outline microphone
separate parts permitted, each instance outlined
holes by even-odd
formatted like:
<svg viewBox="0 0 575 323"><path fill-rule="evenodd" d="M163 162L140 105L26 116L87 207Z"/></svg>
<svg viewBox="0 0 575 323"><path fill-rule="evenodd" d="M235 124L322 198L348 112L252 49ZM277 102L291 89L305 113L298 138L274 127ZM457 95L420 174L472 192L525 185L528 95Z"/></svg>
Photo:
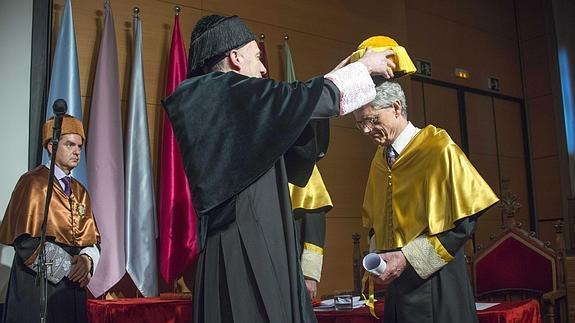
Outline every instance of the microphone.
<svg viewBox="0 0 575 323"><path fill-rule="evenodd" d="M53 128L53 136L52 138L53 146L57 147L58 142L60 137L62 121L63 117L67 111L67 102L63 99L57 99L53 104L54 121Z"/></svg>
<svg viewBox="0 0 575 323"><path fill-rule="evenodd" d="M45 246L46 238L46 233L49 207L52 196L53 185L48 185L47 188L41 230L40 250L38 257L38 276L40 288L40 322L45 323L47 316L48 297L47 286L47 275L48 271L47 269L48 263L47 263ZM48 180L48 184L54 182L55 177L54 175L56 160L57 149L61 132L62 120L67 110L67 104L65 100L61 99L57 99L53 104L54 121L53 125L52 148L50 159L51 160Z"/></svg>
<svg viewBox="0 0 575 323"><path fill-rule="evenodd" d="M53 111L54 115L59 116L63 116L67 111L67 104L65 100L63 99L57 99L53 104Z"/></svg>

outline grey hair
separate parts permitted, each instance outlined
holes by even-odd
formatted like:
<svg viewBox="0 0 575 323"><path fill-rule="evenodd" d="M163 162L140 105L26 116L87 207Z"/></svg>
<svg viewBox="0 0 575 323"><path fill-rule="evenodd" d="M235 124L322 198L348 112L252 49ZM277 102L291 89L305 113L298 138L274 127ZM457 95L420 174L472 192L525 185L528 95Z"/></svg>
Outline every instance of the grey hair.
<svg viewBox="0 0 575 323"><path fill-rule="evenodd" d="M407 104L406 100L405 95L400 85L396 82L391 81L387 81L376 86L376 95L374 99L371 104L375 110L386 108L390 107L394 101L398 100L401 104L401 115L405 117L407 116Z"/></svg>

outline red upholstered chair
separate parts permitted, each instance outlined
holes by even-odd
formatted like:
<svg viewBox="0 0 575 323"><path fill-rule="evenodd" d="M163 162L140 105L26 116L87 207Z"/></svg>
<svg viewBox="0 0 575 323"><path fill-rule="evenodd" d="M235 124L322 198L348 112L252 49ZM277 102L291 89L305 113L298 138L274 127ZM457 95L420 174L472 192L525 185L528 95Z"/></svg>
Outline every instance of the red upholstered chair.
<svg viewBox="0 0 575 323"><path fill-rule="evenodd" d="M498 236L493 236L491 244L486 248L478 252L472 260L473 281L476 298L480 301L490 301L524 299L533 298L539 300L542 306L543 319L547 322L566 322L566 295L564 275L564 242L562 236L562 224L558 223L556 227L557 237L556 241L557 251L550 248L550 243L544 243L536 238L534 233L529 233L521 229L511 216L505 229Z"/></svg>

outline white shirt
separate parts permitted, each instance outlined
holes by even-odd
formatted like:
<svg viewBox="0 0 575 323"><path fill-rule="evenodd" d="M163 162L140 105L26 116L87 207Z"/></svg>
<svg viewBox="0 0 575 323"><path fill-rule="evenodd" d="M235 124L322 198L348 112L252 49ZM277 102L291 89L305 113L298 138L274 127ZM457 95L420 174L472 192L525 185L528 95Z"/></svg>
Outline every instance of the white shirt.
<svg viewBox="0 0 575 323"><path fill-rule="evenodd" d="M56 165L55 164L54 171L54 175L55 177L58 181L63 191L64 189L65 191L65 185L63 180L62 179L66 176L71 176L66 174L65 172ZM49 169L50 169L51 161L49 161L44 165Z"/></svg>
<svg viewBox="0 0 575 323"><path fill-rule="evenodd" d="M417 134L421 129L416 127L410 122L408 120L408 124L395 140L392 144L393 149L394 149L399 156L402 152L408 144Z"/></svg>

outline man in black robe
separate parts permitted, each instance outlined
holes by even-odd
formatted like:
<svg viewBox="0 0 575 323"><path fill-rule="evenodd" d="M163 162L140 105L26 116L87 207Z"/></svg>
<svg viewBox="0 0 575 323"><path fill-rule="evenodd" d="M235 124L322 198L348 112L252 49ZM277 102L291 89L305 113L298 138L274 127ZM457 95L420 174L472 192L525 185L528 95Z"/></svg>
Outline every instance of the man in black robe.
<svg viewBox="0 0 575 323"><path fill-rule="evenodd" d="M284 83L260 78L267 71L259 59L260 52L253 34L237 16L227 17L214 15L201 18L192 33L188 64L188 77L164 103L180 148L198 219L198 235L201 251L197 265L194 293L194 322L316 322L299 266L298 251L287 181L305 187L316 160L316 152L289 157L286 153L296 144L302 147L314 147L303 139L314 137L306 127L312 118L326 118L346 114L371 101L375 93L371 74L391 77L393 64L387 57L391 52L369 52L358 62L305 82Z"/></svg>

